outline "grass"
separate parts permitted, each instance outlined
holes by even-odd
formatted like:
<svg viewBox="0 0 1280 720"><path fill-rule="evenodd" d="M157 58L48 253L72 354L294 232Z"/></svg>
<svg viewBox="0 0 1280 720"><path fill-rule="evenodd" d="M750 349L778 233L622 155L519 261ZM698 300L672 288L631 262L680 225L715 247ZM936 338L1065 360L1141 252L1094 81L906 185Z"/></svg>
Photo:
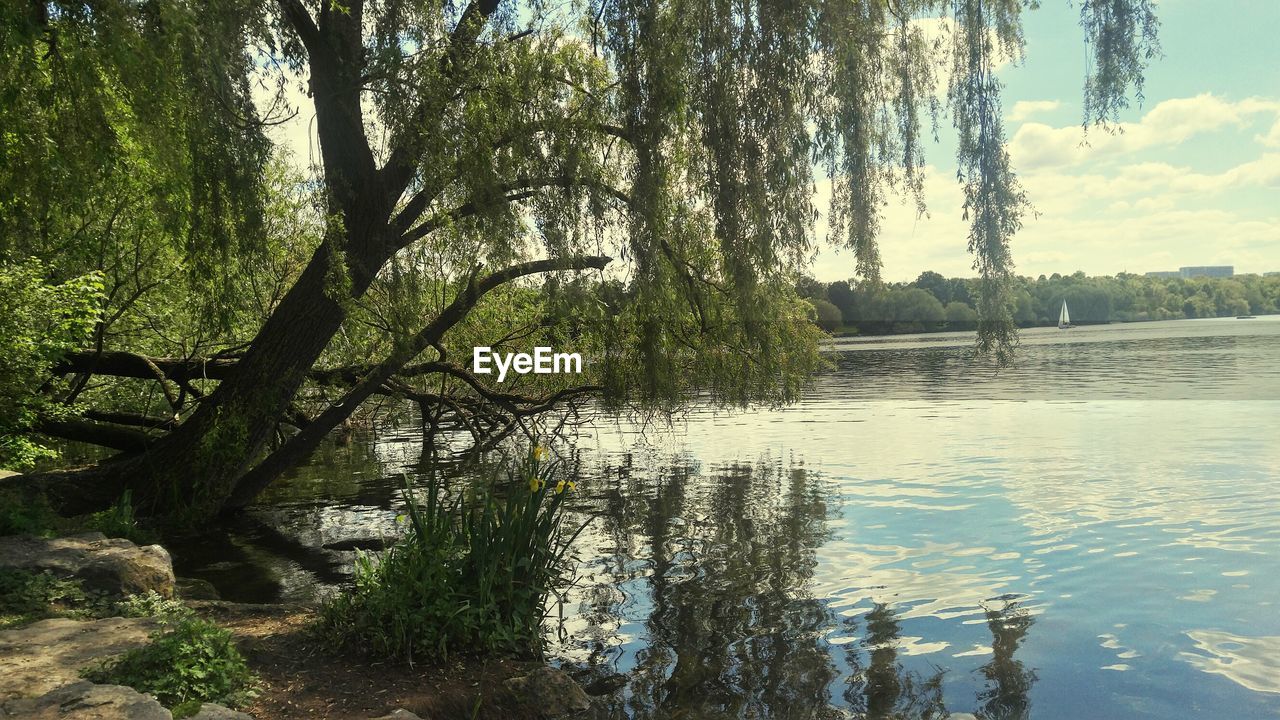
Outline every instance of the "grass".
<svg viewBox="0 0 1280 720"><path fill-rule="evenodd" d="M158 536L149 528L141 524L135 513L131 500L131 491L125 490L115 504L104 510L89 515L84 522L84 529L101 531L105 536L127 539L139 545L148 545L158 542Z"/></svg>
<svg viewBox="0 0 1280 720"><path fill-rule="evenodd" d="M563 502L574 483L559 477L559 463L542 461L546 451L534 446L525 458L470 495L449 498L438 478L428 481L420 496L408 491L407 536L380 558L358 554L353 589L330 600L321 611L321 630L339 646L360 645L379 655L408 659L442 660L455 653L487 653L532 656L540 652L548 595L568 577L563 555L582 527L570 532L563 529Z"/></svg>
<svg viewBox="0 0 1280 720"><path fill-rule="evenodd" d="M0 492L0 536L22 534L50 537L56 534L56 530L60 519L43 495L21 493L11 490Z"/></svg>

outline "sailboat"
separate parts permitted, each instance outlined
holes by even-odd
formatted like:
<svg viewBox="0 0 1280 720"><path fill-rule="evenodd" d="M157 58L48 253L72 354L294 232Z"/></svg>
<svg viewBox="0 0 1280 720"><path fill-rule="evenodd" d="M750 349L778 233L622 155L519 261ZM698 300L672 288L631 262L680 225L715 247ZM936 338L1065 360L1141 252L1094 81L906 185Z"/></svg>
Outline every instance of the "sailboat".
<svg viewBox="0 0 1280 720"><path fill-rule="evenodd" d="M1058 324L1058 329L1069 329L1074 327L1071 323L1067 304L1064 298L1062 304Z"/></svg>

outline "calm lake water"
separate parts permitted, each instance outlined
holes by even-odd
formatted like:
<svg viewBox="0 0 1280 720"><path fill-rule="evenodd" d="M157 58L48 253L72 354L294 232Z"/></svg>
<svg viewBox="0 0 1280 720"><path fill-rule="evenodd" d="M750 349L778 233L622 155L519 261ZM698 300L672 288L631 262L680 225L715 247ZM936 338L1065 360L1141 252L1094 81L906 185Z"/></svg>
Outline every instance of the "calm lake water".
<svg viewBox="0 0 1280 720"><path fill-rule="evenodd" d="M1000 371L968 360L969 335L942 334L837 342L834 369L821 376L802 402L786 409L728 413L697 408L668 432L600 416L565 449L581 479L573 508L593 522L575 545L580 577L565 599L563 624L552 632L552 654L590 683L614 689L608 698L616 718L935 718L968 714L981 718L1276 718L1280 712L1280 444L1280 316L1023 331L1018 364ZM410 422L400 429L388 424L344 447L332 446L277 487L226 537L178 550L179 572L212 579L230 600L310 598L344 578L353 553L314 547L394 532L401 475L416 473L421 439Z"/></svg>

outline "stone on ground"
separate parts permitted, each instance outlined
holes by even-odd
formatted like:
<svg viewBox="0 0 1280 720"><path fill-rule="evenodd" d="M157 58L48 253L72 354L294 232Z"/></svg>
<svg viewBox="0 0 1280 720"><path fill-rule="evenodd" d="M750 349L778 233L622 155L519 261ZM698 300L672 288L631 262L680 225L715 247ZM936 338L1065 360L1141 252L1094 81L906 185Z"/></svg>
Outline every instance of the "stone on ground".
<svg viewBox="0 0 1280 720"><path fill-rule="evenodd" d="M204 703L196 714L189 719L192 720L254 720L251 716L241 712L235 711L220 705L211 703Z"/></svg>
<svg viewBox="0 0 1280 720"><path fill-rule="evenodd" d="M591 701L582 688L569 676L561 670L545 666L539 668L524 676L507 679L504 684L519 700L522 705L540 710L545 716L554 718L583 713L591 709Z"/></svg>
<svg viewBox="0 0 1280 720"><path fill-rule="evenodd" d="M171 713L152 697L123 686L94 684L87 681L78 681L58 688L35 698L10 700L0 705L0 718L30 720L172 720Z"/></svg>
<svg viewBox="0 0 1280 720"><path fill-rule="evenodd" d="M63 618L55 618L0 632L0 702L17 698L41 696L61 686L79 681L81 669L148 644L150 635L159 627L155 620L147 618L110 618L92 621L80 621Z"/></svg>
<svg viewBox="0 0 1280 720"><path fill-rule="evenodd" d="M0 566L39 572L48 571L55 576L80 580L85 590L123 596L154 591L167 599L173 596L175 583L171 559L167 551L159 545L139 546L125 539L107 538L101 533L94 532L59 538L41 538L23 535L0 537Z"/></svg>

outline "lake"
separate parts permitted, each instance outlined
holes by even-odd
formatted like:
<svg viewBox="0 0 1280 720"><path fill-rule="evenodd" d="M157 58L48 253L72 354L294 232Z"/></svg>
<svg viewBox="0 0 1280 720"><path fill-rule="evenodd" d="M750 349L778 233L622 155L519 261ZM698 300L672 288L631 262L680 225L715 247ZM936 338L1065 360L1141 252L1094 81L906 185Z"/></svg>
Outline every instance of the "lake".
<svg viewBox="0 0 1280 720"><path fill-rule="evenodd" d="M956 333L847 340L832 344L833 368L819 377L801 402L785 409L721 412L697 406L668 430L601 415L577 431L565 452L580 479L573 510L592 521L575 546L579 581L565 592L562 620L550 629L552 655L589 684L612 688L609 704L616 718L931 718L968 713L980 718L1275 718L1280 710L1280 494L1280 316L1024 330L1017 363L1000 371L969 358L970 336ZM175 550L179 572L212 580L229 600L311 598L345 578L352 552L314 549L347 539L394 534L401 475L417 473L421 439L414 424L386 421L345 445L332 444L279 484L229 532Z"/></svg>

